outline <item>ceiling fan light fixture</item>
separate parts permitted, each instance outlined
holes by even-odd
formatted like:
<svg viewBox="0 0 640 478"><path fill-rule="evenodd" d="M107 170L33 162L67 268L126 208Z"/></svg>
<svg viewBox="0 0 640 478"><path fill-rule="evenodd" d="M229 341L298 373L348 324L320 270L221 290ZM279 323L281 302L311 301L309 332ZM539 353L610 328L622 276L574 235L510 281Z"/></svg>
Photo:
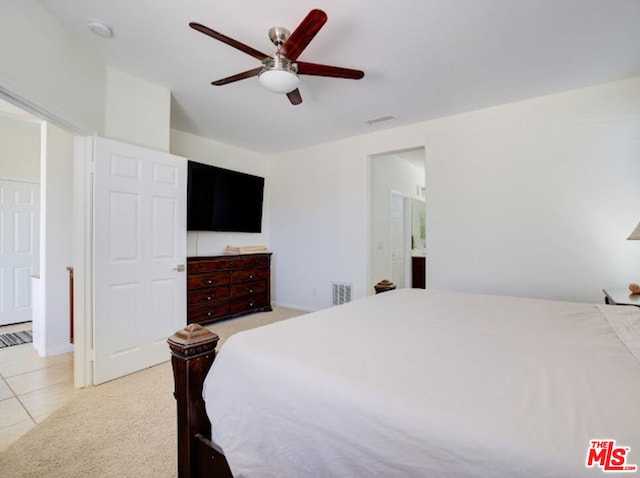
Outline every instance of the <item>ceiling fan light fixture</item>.
<svg viewBox="0 0 640 478"><path fill-rule="evenodd" d="M264 87L273 92L283 94L289 93L297 88L299 84L299 79L296 73L287 69L265 69L259 76L259 81Z"/></svg>
<svg viewBox="0 0 640 478"><path fill-rule="evenodd" d="M259 75L259 80L262 85L269 90L276 93L285 94L292 92L299 86L299 79L297 73L297 65L293 64L285 57L277 55L273 58L269 58L264 61L264 69Z"/></svg>

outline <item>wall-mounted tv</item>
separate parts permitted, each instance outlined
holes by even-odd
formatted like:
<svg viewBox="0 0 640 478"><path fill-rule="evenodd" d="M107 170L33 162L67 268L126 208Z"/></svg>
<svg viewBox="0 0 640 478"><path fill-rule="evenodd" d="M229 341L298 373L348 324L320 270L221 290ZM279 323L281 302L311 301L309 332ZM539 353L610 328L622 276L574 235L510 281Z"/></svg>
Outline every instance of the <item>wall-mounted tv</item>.
<svg viewBox="0 0 640 478"><path fill-rule="evenodd" d="M257 233L261 232L264 185L265 178L196 162L188 161L187 206L187 231L221 231Z"/></svg>

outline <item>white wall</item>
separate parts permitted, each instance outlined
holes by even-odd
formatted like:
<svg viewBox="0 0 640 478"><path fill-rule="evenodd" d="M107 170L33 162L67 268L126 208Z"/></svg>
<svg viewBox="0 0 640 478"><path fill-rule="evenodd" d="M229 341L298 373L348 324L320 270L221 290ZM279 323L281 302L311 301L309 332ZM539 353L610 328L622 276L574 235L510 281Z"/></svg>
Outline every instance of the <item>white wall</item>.
<svg viewBox="0 0 640 478"><path fill-rule="evenodd" d="M40 312L34 316L34 332L45 339L37 344L39 354L43 356L54 355L74 349L69 340L70 330L69 276L66 267L73 264L73 243L72 239L73 221L73 175L74 139L72 135L53 125L44 123L42 129L41 191L42 197L40 240L40 293L39 300Z"/></svg>
<svg viewBox="0 0 640 478"><path fill-rule="evenodd" d="M105 137L169 153L170 145L170 105L171 93L168 89L143 80L116 69L108 67L107 74L105 118Z"/></svg>
<svg viewBox="0 0 640 478"><path fill-rule="evenodd" d="M19 98L35 104L66 123L72 124L87 132L102 133L104 122L105 66L95 55L88 50L37 0L1 0L0 5L0 29L3 39L0 43L0 91L7 90Z"/></svg>
<svg viewBox="0 0 640 478"><path fill-rule="evenodd" d="M603 286L625 286L640 274L640 246L624 240L640 218L640 190L638 183L640 172L640 77L453 117L426 124L427 148L427 248L429 255L428 284L435 288L601 302Z"/></svg>
<svg viewBox="0 0 640 478"><path fill-rule="evenodd" d="M269 246L269 200L271 187L269 179L269 161L267 156L235 147L177 130L171 130L171 153L188 158L190 160L259 176L265 177L265 185L263 210L262 233L206 232L189 232L187 239L187 255L192 256L202 256L218 254L222 253L227 245L241 246L258 245Z"/></svg>
<svg viewBox="0 0 640 478"><path fill-rule="evenodd" d="M36 183L40 183L40 126L37 122L3 118L0 113L0 178Z"/></svg>
<svg viewBox="0 0 640 478"><path fill-rule="evenodd" d="M369 251L368 238L368 195L366 191L366 175L367 153L374 152L351 146L348 142L339 142L275 156L272 162L270 180L270 242L275 258L273 272L273 291L279 305L308 310L315 310L331 305L331 281L353 283L353 293L357 298L365 295Z"/></svg>
<svg viewBox="0 0 640 478"><path fill-rule="evenodd" d="M596 302L602 302L601 288L636 281L640 270L640 248L637 243L624 240L639 220L640 188L636 185L640 172L640 77L380 132L273 156L271 171L270 245L278 257L274 285L279 303L309 309L325 308L330 302L328 283L332 280L353 281L356 298L366 296L369 243L367 216L367 156L383 152L425 146L427 161L427 287L433 288Z"/></svg>

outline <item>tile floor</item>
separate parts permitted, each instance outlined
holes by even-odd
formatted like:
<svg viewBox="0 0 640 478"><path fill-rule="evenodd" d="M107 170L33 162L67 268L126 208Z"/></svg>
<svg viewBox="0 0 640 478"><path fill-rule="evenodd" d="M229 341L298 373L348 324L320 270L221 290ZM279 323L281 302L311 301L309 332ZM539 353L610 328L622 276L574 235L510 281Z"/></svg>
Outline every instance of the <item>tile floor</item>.
<svg viewBox="0 0 640 478"><path fill-rule="evenodd" d="M67 353L45 358L40 357L31 344L24 344L0 349L0 453L25 433L52 413L64 405L80 391L74 388L73 379L73 353ZM13 332L30 328L30 323L0 327L0 333Z"/></svg>

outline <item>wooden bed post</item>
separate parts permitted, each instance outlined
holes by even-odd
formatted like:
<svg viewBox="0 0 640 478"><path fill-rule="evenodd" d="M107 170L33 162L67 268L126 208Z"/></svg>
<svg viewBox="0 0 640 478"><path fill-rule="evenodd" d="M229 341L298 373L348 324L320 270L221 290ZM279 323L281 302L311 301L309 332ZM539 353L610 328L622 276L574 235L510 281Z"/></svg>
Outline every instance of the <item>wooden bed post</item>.
<svg viewBox="0 0 640 478"><path fill-rule="evenodd" d="M210 423L207 417L202 392L204 380L215 358L215 349L219 339L217 335L197 324L191 324L169 337L168 342L172 355L172 364L174 376L174 396L177 402L178 450L178 478L195 478L206 470L214 472L214 476L231 476L225 457L210 447Z"/></svg>

